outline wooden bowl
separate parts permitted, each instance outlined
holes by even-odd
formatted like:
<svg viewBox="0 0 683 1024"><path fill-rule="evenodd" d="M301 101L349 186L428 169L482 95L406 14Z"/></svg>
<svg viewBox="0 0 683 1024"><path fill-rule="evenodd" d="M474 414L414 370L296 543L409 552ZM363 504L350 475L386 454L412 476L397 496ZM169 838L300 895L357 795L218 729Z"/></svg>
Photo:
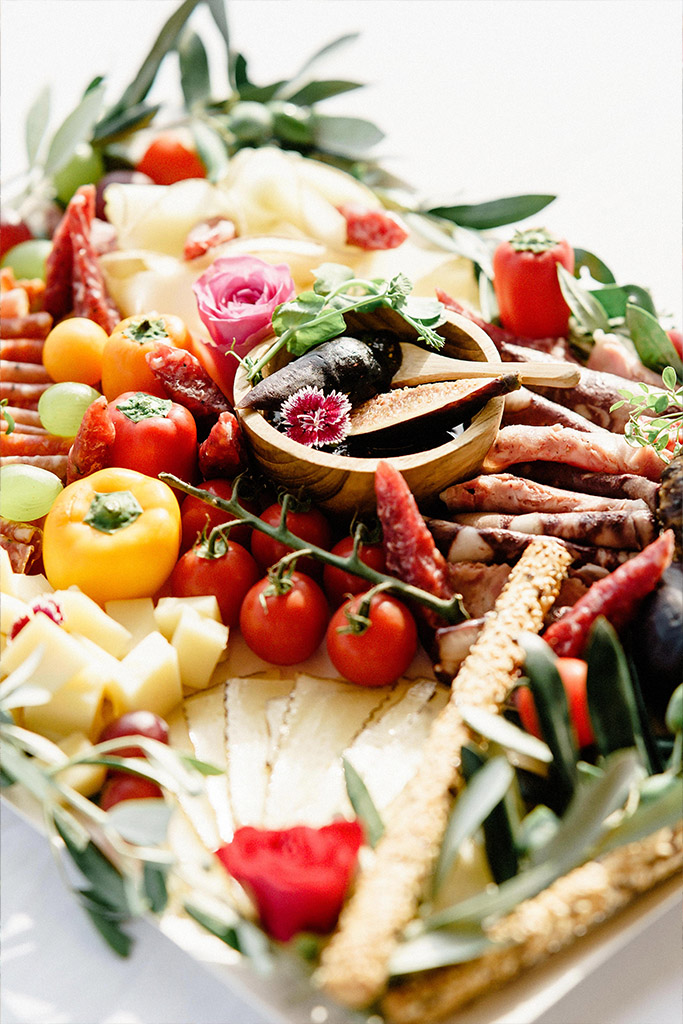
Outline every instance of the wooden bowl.
<svg viewBox="0 0 683 1024"><path fill-rule="evenodd" d="M327 453L295 442L276 429L255 409L239 409L239 402L251 389L241 365L235 378L234 395L236 410L256 460L271 479L293 493L304 489L320 507L339 513L348 513L375 508L374 475L379 458L356 458ZM400 470L418 501L429 500L452 483L467 479L476 474L497 434L504 408L504 396L490 400L482 410L473 417L470 425L457 439L426 451L392 458L388 460ZM442 354L477 361L501 362L497 350L483 330L461 315L447 310L445 323L437 329L446 341ZM350 313L346 316L347 334L390 330L402 341L417 342L416 332L403 318L389 307L370 313ZM263 353L271 342L264 342L253 350L255 357Z"/></svg>

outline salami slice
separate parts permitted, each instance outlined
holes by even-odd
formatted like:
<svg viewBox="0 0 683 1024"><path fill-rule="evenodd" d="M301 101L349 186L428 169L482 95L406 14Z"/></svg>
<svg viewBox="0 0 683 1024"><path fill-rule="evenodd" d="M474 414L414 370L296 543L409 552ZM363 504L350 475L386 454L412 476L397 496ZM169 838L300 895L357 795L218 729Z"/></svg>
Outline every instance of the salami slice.
<svg viewBox="0 0 683 1024"><path fill-rule="evenodd" d="M108 466L111 451L115 438L115 428L109 415L107 400L103 395L87 408L82 420L79 430L68 455L67 482L70 483Z"/></svg>
<svg viewBox="0 0 683 1024"><path fill-rule="evenodd" d="M95 186L84 186L78 191L84 193L85 201L73 207L71 222L71 239L73 252L72 275L72 306L74 315L94 320L109 334L121 320L121 314L107 291L97 254L91 238L91 230L94 217L95 193Z"/></svg>
<svg viewBox="0 0 683 1024"><path fill-rule="evenodd" d="M396 218L382 210L365 208L352 204L345 204L336 208L345 219L347 228L347 244L356 246L366 251L377 250L387 250L397 248L406 240L409 234Z"/></svg>
<svg viewBox="0 0 683 1024"><path fill-rule="evenodd" d="M4 340L19 338L26 338L44 340L51 330L53 323L53 317L46 311L31 313L24 317L3 317L0 321L0 334Z"/></svg>
<svg viewBox="0 0 683 1024"><path fill-rule="evenodd" d="M231 411L231 407L223 393L204 369L198 359L188 351L159 343L146 356L146 360L152 372L172 400L184 406L197 418L218 417L221 413Z"/></svg>
<svg viewBox="0 0 683 1024"><path fill-rule="evenodd" d="M242 432L236 417L230 412L223 412L212 428L206 440L200 445L198 455L200 471L206 479L223 476L232 477L245 468L247 460L246 448Z"/></svg>
<svg viewBox="0 0 683 1024"><path fill-rule="evenodd" d="M42 364L42 359L44 344L43 339L21 338L3 338L0 342L0 360L7 361L16 361L24 363Z"/></svg>

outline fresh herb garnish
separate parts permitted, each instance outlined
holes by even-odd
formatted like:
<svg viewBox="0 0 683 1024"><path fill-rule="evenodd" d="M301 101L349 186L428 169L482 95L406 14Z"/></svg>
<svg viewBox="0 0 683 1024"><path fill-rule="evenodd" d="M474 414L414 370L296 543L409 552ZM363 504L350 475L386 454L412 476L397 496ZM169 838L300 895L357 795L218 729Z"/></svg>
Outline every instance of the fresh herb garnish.
<svg viewBox="0 0 683 1024"><path fill-rule="evenodd" d="M631 406L629 419L625 427L625 438L633 447L648 446L653 448L666 463L683 452L683 384L679 383L675 369L668 365L662 372L662 388L655 388L642 382L634 383L634 390L619 389L622 400L612 405L610 412L627 404Z"/></svg>

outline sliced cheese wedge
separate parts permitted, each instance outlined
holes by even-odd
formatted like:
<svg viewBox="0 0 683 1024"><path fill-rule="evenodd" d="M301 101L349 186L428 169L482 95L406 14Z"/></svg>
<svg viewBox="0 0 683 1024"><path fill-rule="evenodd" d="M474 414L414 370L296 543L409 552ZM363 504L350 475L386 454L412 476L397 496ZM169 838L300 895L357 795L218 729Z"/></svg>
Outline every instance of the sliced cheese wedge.
<svg viewBox="0 0 683 1024"><path fill-rule="evenodd" d="M219 686L193 695L185 700L184 707L188 732L196 757L227 771L226 747L225 686ZM215 815L219 837L225 842L231 841L234 831L234 824L230 801L226 773L219 776L206 776L204 782L207 796Z"/></svg>
<svg viewBox="0 0 683 1024"><path fill-rule="evenodd" d="M221 839L219 835L214 811L205 791L197 795L191 795L184 793L178 794L178 803L191 823L205 850L213 852L221 845ZM196 756L189 732L183 708L179 707L166 719L169 727L169 743L175 749Z"/></svg>

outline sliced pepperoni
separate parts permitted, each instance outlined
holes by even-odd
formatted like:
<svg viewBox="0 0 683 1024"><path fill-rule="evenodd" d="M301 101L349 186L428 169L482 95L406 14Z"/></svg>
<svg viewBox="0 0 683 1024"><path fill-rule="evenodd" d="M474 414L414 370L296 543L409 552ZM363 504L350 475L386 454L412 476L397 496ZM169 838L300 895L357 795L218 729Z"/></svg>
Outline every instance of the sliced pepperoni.
<svg viewBox="0 0 683 1024"><path fill-rule="evenodd" d="M70 483L108 466L111 451L115 438L115 428L109 415L107 400L103 395L87 408L82 420L79 430L68 455L67 482Z"/></svg>
<svg viewBox="0 0 683 1024"><path fill-rule="evenodd" d="M172 400L183 405L197 418L217 417L231 408L225 396L204 369L197 358L188 351L159 343L146 355L146 360L154 375Z"/></svg>
<svg viewBox="0 0 683 1024"><path fill-rule="evenodd" d="M345 204L336 208L346 220L347 230L347 244L356 246L364 250L385 250L397 248L407 239L408 233L398 220L382 210L368 209L352 204Z"/></svg>
<svg viewBox="0 0 683 1024"><path fill-rule="evenodd" d="M205 479L216 477L232 477L246 467L247 455L243 434L236 418L232 412L222 412L205 441L200 445L198 456L200 470Z"/></svg>

